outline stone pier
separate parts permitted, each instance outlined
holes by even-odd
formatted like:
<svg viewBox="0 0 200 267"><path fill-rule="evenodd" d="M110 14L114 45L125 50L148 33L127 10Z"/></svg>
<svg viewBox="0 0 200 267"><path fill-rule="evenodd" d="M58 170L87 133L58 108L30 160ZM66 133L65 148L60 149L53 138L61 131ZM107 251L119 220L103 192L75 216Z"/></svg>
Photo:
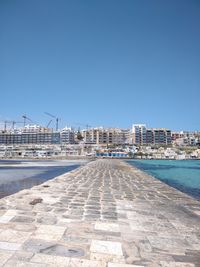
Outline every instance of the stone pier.
<svg viewBox="0 0 200 267"><path fill-rule="evenodd" d="M200 267L200 202L170 187L122 161L103 159L91 162L84 166L42 184L7 197L0 200L0 266L9 267L13 266L22 267L57 267L132 267L136 266L163 267Z"/></svg>

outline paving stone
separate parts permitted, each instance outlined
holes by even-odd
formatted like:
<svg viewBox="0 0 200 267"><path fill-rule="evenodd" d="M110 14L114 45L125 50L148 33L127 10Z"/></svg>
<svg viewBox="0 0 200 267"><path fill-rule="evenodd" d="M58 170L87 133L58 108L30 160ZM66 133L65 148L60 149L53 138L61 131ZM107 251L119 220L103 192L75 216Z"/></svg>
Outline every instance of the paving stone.
<svg viewBox="0 0 200 267"><path fill-rule="evenodd" d="M119 225L114 223L110 223L96 222L95 225L95 229L97 230L108 231L115 232L119 232L119 230L120 232Z"/></svg>
<svg viewBox="0 0 200 267"><path fill-rule="evenodd" d="M68 267L70 262L70 258L66 257L56 256L41 254L36 254L31 260L32 263L41 263L48 264L48 266L57 267Z"/></svg>
<svg viewBox="0 0 200 267"><path fill-rule="evenodd" d="M45 254L58 256L69 257L81 257L85 255L85 251L82 248L72 247L69 248L63 245L57 244L54 245L40 250L40 252Z"/></svg>
<svg viewBox="0 0 200 267"><path fill-rule="evenodd" d="M160 264L161 267L195 267L195 266L194 264L185 262L186 263L182 262L171 262L161 261Z"/></svg>
<svg viewBox="0 0 200 267"><path fill-rule="evenodd" d="M91 252L99 253L103 253L115 255L122 256L123 254L122 250L121 243L117 242L106 241L96 240L92 240L91 246L90 249Z"/></svg>
<svg viewBox="0 0 200 267"><path fill-rule="evenodd" d="M34 222L35 219L31 217L23 216L15 216L10 220L13 222L19 222L30 223Z"/></svg>
<svg viewBox="0 0 200 267"><path fill-rule="evenodd" d="M101 253L91 252L90 255L90 259L93 260L107 262L123 263L125 263L125 260L123 256L119 255L109 254L105 253Z"/></svg>
<svg viewBox="0 0 200 267"><path fill-rule="evenodd" d="M0 242L0 250L4 250L13 251L19 250L21 246L21 244L17 243L12 243L14 242L10 243L12 242Z"/></svg>
<svg viewBox="0 0 200 267"><path fill-rule="evenodd" d="M15 216L17 214L17 210L13 209L11 209L7 210L4 214L4 216Z"/></svg>
<svg viewBox="0 0 200 267"><path fill-rule="evenodd" d="M47 225L42 225L38 227L38 228L33 236L36 239L52 240L60 240L63 235L66 229L66 228L61 226Z"/></svg>
<svg viewBox="0 0 200 267"><path fill-rule="evenodd" d="M30 234L30 233L20 231L16 231L11 229L7 229L0 233L0 241L8 242L12 242L16 243L14 242L22 243L26 240L27 240Z"/></svg>
<svg viewBox="0 0 200 267"><path fill-rule="evenodd" d="M22 251L16 251L11 258L11 260L16 262L19 261L28 261L32 258L34 254L32 252Z"/></svg>
<svg viewBox="0 0 200 267"><path fill-rule="evenodd" d="M57 220L56 216L41 216L37 218L37 223L43 224L52 225L56 224Z"/></svg>
<svg viewBox="0 0 200 267"><path fill-rule="evenodd" d="M73 257L70 261L70 262L68 266L69 267L106 267L106 263L101 261L96 261L84 259L73 259Z"/></svg>
<svg viewBox="0 0 200 267"><path fill-rule="evenodd" d="M45 249L53 246L57 244L55 241L51 242L45 241L46 240L36 239L29 239L23 244L22 248L26 251L28 251L34 253L38 253Z"/></svg>
<svg viewBox="0 0 200 267"><path fill-rule="evenodd" d="M3 266L13 254L14 253L4 251L0 251L0 266Z"/></svg>
<svg viewBox="0 0 200 267"><path fill-rule="evenodd" d="M8 216L4 215L0 217L0 223L6 223L12 220L14 216L15 215Z"/></svg>
<svg viewBox="0 0 200 267"><path fill-rule="evenodd" d="M47 265L42 263L32 263L24 261L20 261L10 260L3 266L6 267L14 267L12 266L19 267L47 267Z"/></svg>
<svg viewBox="0 0 200 267"><path fill-rule="evenodd" d="M112 263L108 263L108 266L106 267L145 267L141 265L134 265L130 264L132 265L128 264L124 264Z"/></svg>
<svg viewBox="0 0 200 267"><path fill-rule="evenodd" d="M65 236L61 239L69 243L73 243L84 244L89 244L89 239L77 236Z"/></svg>

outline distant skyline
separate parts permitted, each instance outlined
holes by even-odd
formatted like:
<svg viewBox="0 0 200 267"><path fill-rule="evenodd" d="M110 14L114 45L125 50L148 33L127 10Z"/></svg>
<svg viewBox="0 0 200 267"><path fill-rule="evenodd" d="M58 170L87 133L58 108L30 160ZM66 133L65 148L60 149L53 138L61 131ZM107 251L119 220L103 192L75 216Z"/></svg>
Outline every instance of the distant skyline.
<svg viewBox="0 0 200 267"><path fill-rule="evenodd" d="M168 128L172 130L200 130L200 9L200 0L100 0L73 0L41 0L0 0L0 121L9 120L23 121L22 117L24 113L35 122L46 126L51 119L43 112L48 112L61 119L61 126L69 125L87 124L93 126L105 126L128 128L137 123L142 123L151 128Z"/></svg>

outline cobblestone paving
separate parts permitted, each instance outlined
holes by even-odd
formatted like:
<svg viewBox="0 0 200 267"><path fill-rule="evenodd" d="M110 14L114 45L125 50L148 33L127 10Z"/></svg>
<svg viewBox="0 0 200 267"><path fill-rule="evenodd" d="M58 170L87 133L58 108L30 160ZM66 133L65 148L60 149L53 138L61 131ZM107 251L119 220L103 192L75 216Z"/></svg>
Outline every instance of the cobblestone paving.
<svg viewBox="0 0 200 267"><path fill-rule="evenodd" d="M43 267L52 266L79 267L131 267L135 266L164 267L200 267L200 202L197 201L151 177L137 169L120 160L110 160L102 159L87 164L87 165L28 190L24 190L18 193L0 200L0 266L8 267L12 266Z"/></svg>

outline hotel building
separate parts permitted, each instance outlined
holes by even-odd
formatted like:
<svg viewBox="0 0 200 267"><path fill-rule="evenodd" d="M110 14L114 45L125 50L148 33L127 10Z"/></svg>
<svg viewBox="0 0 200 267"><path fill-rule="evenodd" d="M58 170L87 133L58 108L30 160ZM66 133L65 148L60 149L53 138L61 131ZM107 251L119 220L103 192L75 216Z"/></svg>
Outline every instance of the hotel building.
<svg viewBox="0 0 200 267"><path fill-rule="evenodd" d="M88 144L125 144L130 143L130 131L129 129L111 128L106 128L100 127L98 128L86 129L81 131L81 133L83 137L83 141Z"/></svg>
<svg viewBox="0 0 200 267"><path fill-rule="evenodd" d="M147 128L145 124L134 124L132 128L133 143L137 145L167 145L171 144L172 141L171 136L171 130L167 129L160 128L152 129Z"/></svg>

